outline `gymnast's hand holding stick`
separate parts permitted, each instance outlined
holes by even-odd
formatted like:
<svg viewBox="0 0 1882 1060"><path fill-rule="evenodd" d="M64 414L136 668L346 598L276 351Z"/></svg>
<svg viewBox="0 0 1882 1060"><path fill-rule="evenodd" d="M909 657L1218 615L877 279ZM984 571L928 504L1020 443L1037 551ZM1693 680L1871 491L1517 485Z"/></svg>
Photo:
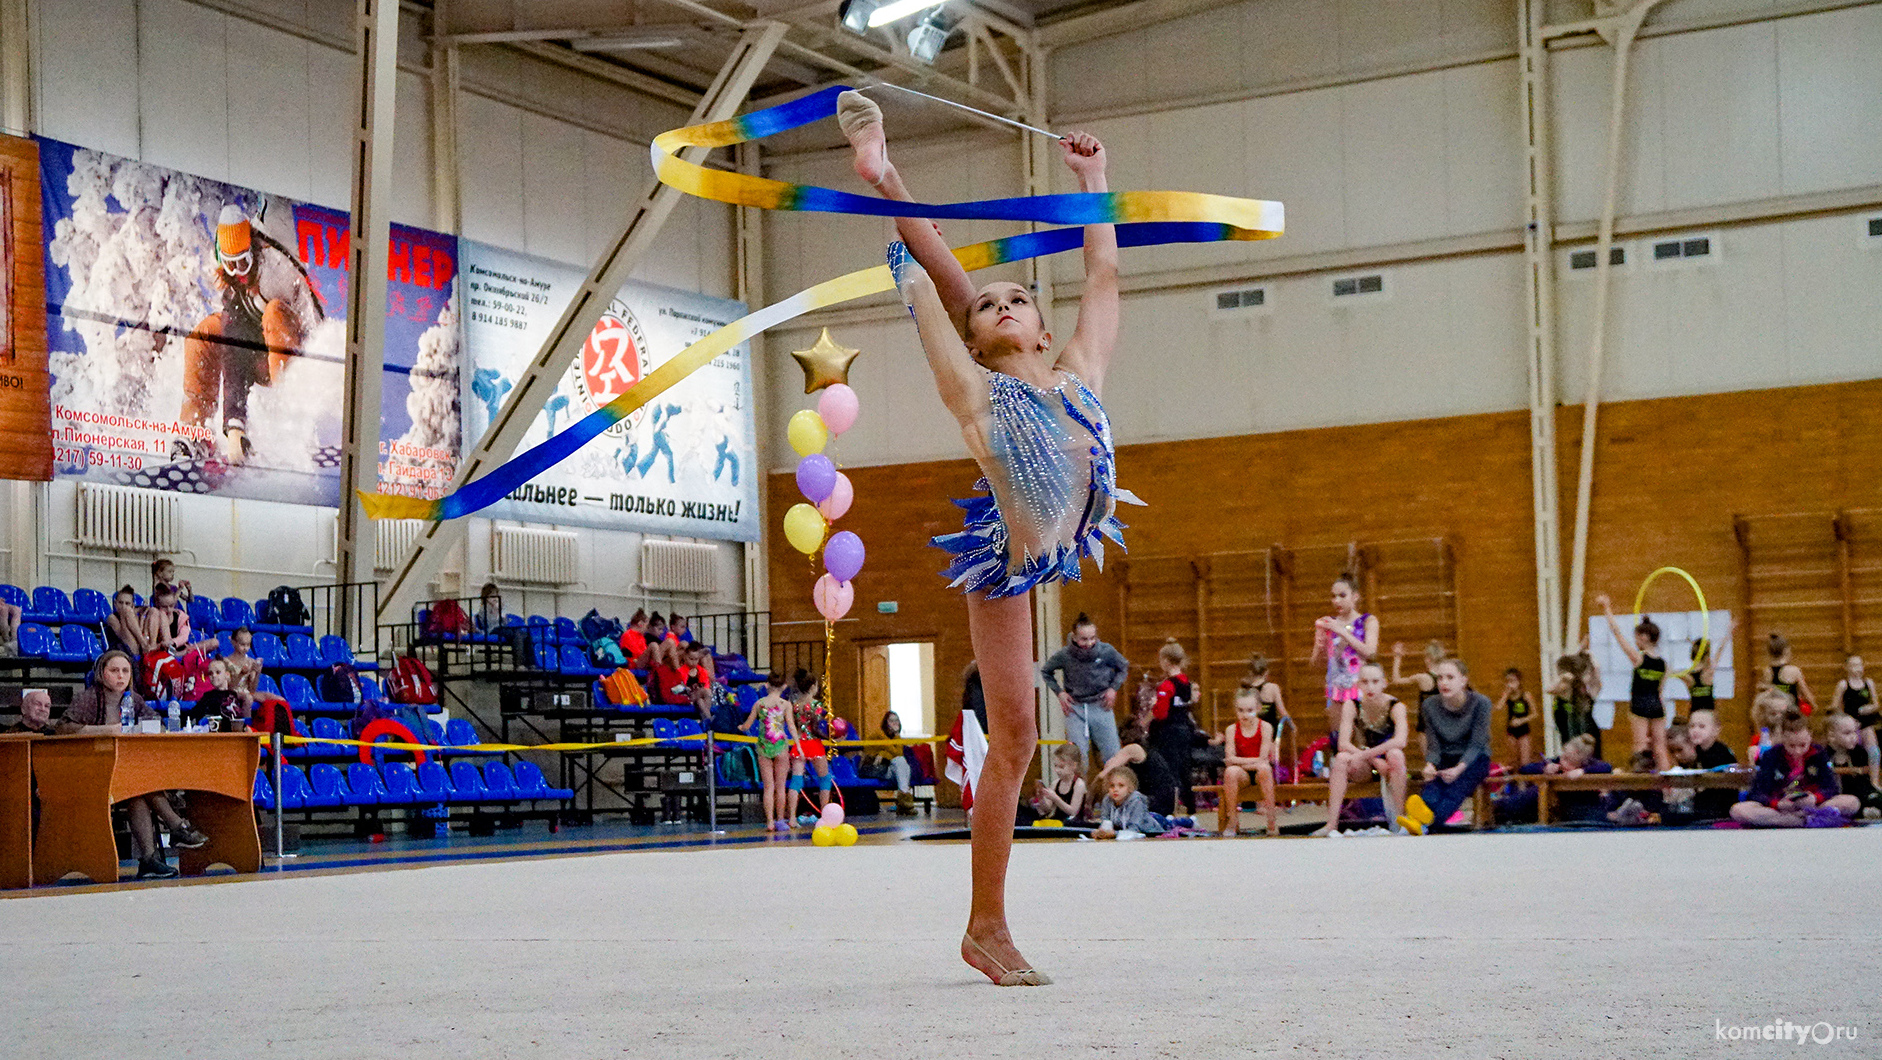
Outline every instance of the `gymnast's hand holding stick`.
<svg viewBox="0 0 1882 1060"><path fill-rule="evenodd" d="M1111 431L1099 396L1118 328L1117 242L1113 225L1089 225L1084 230L1085 295L1072 339L1054 356L1051 334L1029 288L1008 281L975 288L933 222L922 218L897 218L900 241L889 246L890 265L916 324L941 399L960 424L966 445L981 468L990 494L957 503L968 512L964 531L933 539L955 558L945 575L967 592L968 627L989 710L988 757L977 785L972 823L972 906L961 948L962 959L1001 986L1044 985L1051 979L1032 968L1012 942L1005 910L1005 883L1020 785L1038 737L1032 706L1035 669L1029 590L1036 584L1077 577L1084 556L1103 562L1103 536L1120 543L1122 526L1113 515L1116 502L1142 503L1116 486ZM880 109L853 91L839 97L838 120L855 151L855 172L888 199L914 201L888 159ZM1064 158L1085 192L1106 191L1103 145L1085 134L1063 138Z"/></svg>

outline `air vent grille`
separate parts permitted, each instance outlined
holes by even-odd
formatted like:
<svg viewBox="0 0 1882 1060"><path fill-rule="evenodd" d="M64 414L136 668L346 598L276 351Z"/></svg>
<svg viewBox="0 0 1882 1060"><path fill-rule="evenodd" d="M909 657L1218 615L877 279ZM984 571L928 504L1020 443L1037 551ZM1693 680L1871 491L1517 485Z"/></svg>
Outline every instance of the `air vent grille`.
<svg viewBox="0 0 1882 1060"><path fill-rule="evenodd" d="M1656 241L1651 244L1651 259L1657 263L1669 263L1679 261L1689 261L1708 262L1715 257L1718 245L1715 235L1701 235Z"/></svg>
<svg viewBox="0 0 1882 1060"><path fill-rule="evenodd" d="M1374 274L1365 276L1343 278L1334 280L1332 284L1332 293L1335 298L1368 295L1382 294L1386 291L1383 274Z"/></svg>
<svg viewBox="0 0 1882 1060"><path fill-rule="evenodd" d="M1598 252L1595 248L1571 252L1569 260L1571 270L1592 270L1597 266ZM1609 265L1616 267L1626 264L1625 246L1610 246Z"/></svg>
<svg viewBox="0 0 1882 1060"><path fill-rule="evenodd" d="M1211 315L1219 317L1234 316L1252 313L1265 313L1271 308L1265 287L1253 286L1216 291L1212 293Z"/></svg>

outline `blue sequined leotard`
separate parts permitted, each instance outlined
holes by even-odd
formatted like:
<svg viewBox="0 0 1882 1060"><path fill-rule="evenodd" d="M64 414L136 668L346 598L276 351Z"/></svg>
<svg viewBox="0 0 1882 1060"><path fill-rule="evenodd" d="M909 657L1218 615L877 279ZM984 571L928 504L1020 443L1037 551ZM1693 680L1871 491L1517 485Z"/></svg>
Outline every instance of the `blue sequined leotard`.
<svg viewBox="0 0 1882 1060"><path fill-rule="evenodd" d="M985 591L989 599L1017 595L1045 582L1079 579L1082 558L1089 556L1103 566L1103 538L1109 537L1121 547L1124 525L1113 515L1117 502L1143 504L1135 495L1116 486L1113 443L1107 415L1097 396L1074 374L1059 369L1060 384L1047 391L1012 376L983 369L990 391L991 422L988 456L979 460L983 476L974 487L990 494L954 502L967 512L963 532L935 537L932 542L955 556L945 575L966 592Z"/></svg>

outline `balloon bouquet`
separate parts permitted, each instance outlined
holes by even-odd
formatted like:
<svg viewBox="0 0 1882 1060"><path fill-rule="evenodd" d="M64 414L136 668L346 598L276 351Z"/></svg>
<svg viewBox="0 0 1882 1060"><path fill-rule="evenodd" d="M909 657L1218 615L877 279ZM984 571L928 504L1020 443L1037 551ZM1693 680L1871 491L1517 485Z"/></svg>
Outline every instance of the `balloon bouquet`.
<svg viewBox="0 0 1882 1060"><path fill-rule="evenodd" d="M822 552L824 572L812 585L812 599L825 624L826 644L824 690L829 695L828 662L833 647L835 622L846 615L854 602L853 578L861 571L865 556L864 544L856 534L847 530L831 533L831 524L845 515L855 499L852 482L823 451L833 436L841 435L853 425L860 409L857 395L847 384L835 383L826 386L815 410L801 409L790 418L787 432L790 445L801 458L795 473L796 484L807 501L794 504L784 515L783 528L787 541L798 551L813 558ZM840 800L825 806L811 836L815 846L852 845L858 839L855 827L845 822Z"/></svg>

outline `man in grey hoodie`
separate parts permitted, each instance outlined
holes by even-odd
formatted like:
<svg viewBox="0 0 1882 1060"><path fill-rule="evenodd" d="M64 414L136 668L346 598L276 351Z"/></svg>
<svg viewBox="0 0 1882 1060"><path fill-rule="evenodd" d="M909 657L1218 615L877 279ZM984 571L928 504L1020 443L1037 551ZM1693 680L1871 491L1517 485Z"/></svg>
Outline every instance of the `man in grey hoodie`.
<svg viewBox="0 0 1882 1060"><path fill-rule="evenodd" d="M1099 762L1107 761L1119 751L1120 745L1114 709L1116 698L1128 675L1129 663L1113 646L1100 641L1095 623L1083 612L1076 618L1069 643L1046 660L1041 669L1046 688L1056 694L1065 717L1067 741L1087 756L1089 747L1097 752ZM1084 760L1089 770L1089 756Z"/></svg>

